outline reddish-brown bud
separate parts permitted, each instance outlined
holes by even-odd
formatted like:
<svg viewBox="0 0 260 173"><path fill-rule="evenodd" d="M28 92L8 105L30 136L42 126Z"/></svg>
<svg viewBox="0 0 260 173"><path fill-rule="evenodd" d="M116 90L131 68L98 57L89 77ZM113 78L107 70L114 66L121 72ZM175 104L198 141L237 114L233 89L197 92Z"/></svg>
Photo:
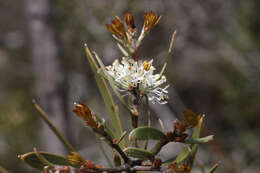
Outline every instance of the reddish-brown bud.
<svg viewBox="0 0 260 173"><path fill-rule="evenodd" d="M113 139L113 143L116 144L117 143L117 139Z"/></svg>
<svg viewBox="0 0 260 173"><path fill-rule="evenodd" d="M162 164L162 163L161 159L154 159L153 164L152 162L152 167L155 168L160 168Z"/></svg>

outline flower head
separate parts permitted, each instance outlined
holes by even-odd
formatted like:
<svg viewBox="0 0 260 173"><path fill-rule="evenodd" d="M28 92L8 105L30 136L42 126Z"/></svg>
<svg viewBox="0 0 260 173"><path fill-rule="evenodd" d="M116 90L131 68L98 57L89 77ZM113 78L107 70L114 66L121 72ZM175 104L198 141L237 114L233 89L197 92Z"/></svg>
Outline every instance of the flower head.
<svg viewBox="0 0 260 173"><path fill-rule="evenodd" d="M158 87L162 84L166 82L166 77L159 74L153 74L155 69L152 65L152 61L135 61L132 59L128 59L123 56L121 63L116 59L112 65L106 67L106 75L111 78L114 82L115 86L121 91L127 91L133 94L137 94L141 97L147 95L149 99L154 103L158 103L163 104L167 103L168 95L168 90L167 92L168 84L165 88Z"/></svg>

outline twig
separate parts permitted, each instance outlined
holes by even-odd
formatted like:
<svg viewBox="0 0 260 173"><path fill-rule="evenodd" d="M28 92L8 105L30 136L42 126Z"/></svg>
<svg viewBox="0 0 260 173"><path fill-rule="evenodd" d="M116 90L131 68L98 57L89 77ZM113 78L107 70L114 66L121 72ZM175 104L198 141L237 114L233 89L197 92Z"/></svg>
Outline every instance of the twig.
<svg viewBox="0 0 260 173"><path fill-rule="evenodd" d="M74 152L76 151L73 147L69 142L55 126L53 122L52 122L48 116L38 104L37 104L36 100L32 100L33 103L36 109L39 111L40 115L50 128L58 138L70 152Z"/></svg>
<svg viewBox="0 0 260 173"><path fill-rule="evenodd" d="M120 154L123 159L125 163L131 163L131 161L126 155L123 151L118 144L119 143L115 143L111 137L107 132L103 130L104 131L97 131L95 132L102 136L108 141L109 145L113 148Z"/></svg>
<svg viewBox="0 0 260 173"><path fill-rule="evenodd" d="M171 54L173 47L176 34L176 30L175 30L172 35L171 38L169 47L168 52L168 54L166 58L165 63L164 63L160 73L160 75L161 77L164 72L166 68L170 54Z"/></svg>
<svg viewBox="0 0 260 173"><path fill-rule="evenodd" d="M87 169L86 168L85 173L90 173L107 172L111 173L114 172L120 172L124 171L128 172L145 171L151 171L164 172L169 168L165 167L158 168L154 168L151 166L137 166L131 167L127 165L122 165L122 166L111 168L99 168Z"/></svg>

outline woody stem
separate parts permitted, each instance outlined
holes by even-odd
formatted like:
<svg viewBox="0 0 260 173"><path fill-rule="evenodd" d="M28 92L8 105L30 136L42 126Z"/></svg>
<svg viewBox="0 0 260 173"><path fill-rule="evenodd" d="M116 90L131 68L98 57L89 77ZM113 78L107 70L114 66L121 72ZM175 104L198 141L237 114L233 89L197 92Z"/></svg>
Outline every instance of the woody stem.
<svg viewBox="0 0 260 173"><path fill-rule="evenodd" d="M138 110L139 106L139 102L140 98L139 98L138 94L134 94L133 100L132 101L133 107L135 111L133 112L131 112L132 128L134 129L138 127L138 118L139 114ZM137 140L133 140L135 141L132 141L132 145L133 147L137 147Z"/></svg>

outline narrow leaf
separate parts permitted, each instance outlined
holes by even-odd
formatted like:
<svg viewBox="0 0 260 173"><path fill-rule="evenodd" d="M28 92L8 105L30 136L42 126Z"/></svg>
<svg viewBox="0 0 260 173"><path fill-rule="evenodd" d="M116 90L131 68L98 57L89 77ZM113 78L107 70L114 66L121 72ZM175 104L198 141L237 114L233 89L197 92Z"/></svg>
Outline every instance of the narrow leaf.
<svg viewBox="0 0 260 173"><path fill-rule="evenodd" d="M40 154L36 148L34 148L34 153L35 153L37 157L43 165L51 166L55 166L47 160L46 161L45 157Z"/></svg>
<svg viewBox="0 0 260 173"><path fill-rule="evenodd" d="M86 44L85 45L85 51L90 65L91 69L93 72L99 89L102 97L104 101L106 109L107 109L109 116L110 121L112 126L115 131L114 132L116 136L117 140L121 136L123 132L122 130L122 126L120 121L119 114L118 106L115 104L111 94L105 80L98 74L98 68L99 68L91 52ZM120 143L121 147L123 147L125 143L123 141Z"/></svg>
<svg viewBox="0 0 260 173"><path fill-rule="evenodd" d="M40 161L35 152L31 152L21 155L18 156L19 158L29 165L35 168L42 169L45 167L43 166L47 166ZM58 155L46 152L39 152L40 155L44 157L47 161L55 165L60 165L71 166L76 167L70 163L65 157Z"/></svg>
<svg viewBox="0 0 260 173"><path fill-rule="evenodd" d="M128 147L124 149L124 152L126 152L128 156L136 158L145 159L153 159L154 157L154 155L152 153L141 148L129 147Z"/></svg>
<svg viewBox="0 0 260 173"><path fill-rule="evenodd" d="M157 129L150 127L141 127L137 128L131 131L129 135L129 140L137 139L142 140L165 140L167 139L164 133Z"/></svg>
<svg viewBox="0 0 260 173"><path fill-rule="evenodd" d="M207 136L202 138L200 138L189 139L185 140L186 145L187 144L197 144L206 143L212 140L213 140L214 135L209 135L211 136Z"/></svg>

